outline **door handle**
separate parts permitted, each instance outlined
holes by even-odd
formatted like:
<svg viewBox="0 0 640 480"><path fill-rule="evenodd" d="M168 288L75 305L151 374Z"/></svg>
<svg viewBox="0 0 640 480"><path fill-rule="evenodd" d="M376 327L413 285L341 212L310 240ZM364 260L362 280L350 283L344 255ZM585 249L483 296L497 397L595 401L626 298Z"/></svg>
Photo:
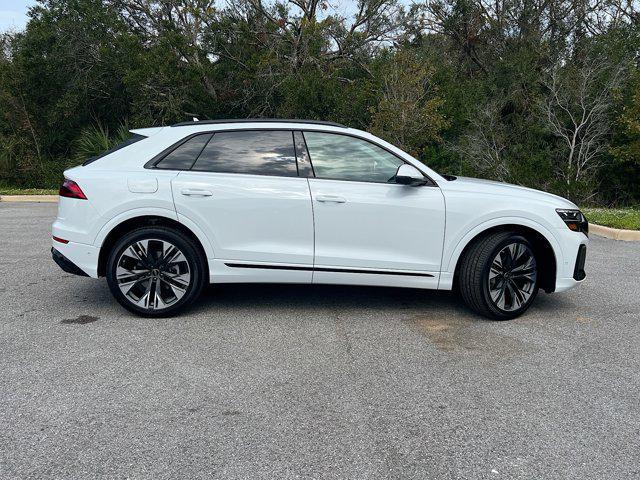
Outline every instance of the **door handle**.
<svg viewBox="0 0 640 480"><path fill-rule="evenodd" d="M316 196L316 201L326 203L346 203L346 199L343 197L332 195L320 195Z"/></svg>
<svg viewBox="0 0 640 480"><path fill-rule="evenodd" d="M214 194L210 191L201 189L193 189L185 188L180 191L181 194L187 196L195 196L206 197L211 196Z"/></svg>

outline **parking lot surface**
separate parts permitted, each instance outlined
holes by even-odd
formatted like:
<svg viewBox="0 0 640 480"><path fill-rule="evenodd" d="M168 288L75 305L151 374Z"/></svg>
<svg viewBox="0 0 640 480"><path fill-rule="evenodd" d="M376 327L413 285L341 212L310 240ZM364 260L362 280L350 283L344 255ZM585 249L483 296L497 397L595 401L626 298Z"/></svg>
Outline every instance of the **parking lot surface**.
<svg viewBox="0 0 640 480"><path fill-rule="evenodd" d="M276 478L432 478L437 479L568 478L619 479L640 478L640 244L592 238L587 257L587 278L582 286L564 294L541 294L526 316L509 322L489 322L470 313L452 293L380 288L275 285L234 285L209 288L198 303L184 315L171 319L144 319L131 316L112 299L105 281L71 276L61 271L50 259L50 225L55 216L56 204L0 204L0 478Z"/></svg>

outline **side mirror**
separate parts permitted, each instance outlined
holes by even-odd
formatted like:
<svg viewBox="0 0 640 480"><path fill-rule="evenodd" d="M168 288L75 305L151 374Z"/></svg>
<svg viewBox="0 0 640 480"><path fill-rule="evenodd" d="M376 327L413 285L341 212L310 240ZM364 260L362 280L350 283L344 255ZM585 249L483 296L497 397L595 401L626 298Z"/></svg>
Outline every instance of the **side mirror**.
<svg viewBox="0 0 640 480"><path fill-rule="evenodd" d="M424 176L418 169L411 165L407 164L402 164L398 169L395 178L395 182L399 184L411 186L417 186L426 184L427 182Z"/></svg>

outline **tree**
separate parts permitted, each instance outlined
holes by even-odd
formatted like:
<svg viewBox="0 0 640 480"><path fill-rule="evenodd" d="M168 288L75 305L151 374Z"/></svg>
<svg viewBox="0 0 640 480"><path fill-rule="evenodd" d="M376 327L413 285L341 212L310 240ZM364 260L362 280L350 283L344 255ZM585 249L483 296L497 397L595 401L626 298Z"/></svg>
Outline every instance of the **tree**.
<svg viewBox="0 0 640 480"><path fill-rule="evenodd" d="M611 133L610 122L610 113L613 103L613 90L619 86L624 69L622 65L611 65L608 60L597 57L585 59L581 64L572 63L561 68L557 67L552 70L545 82L548 94L541 108L550 130L562 143L561 155L557 159L557 173L565 186L565 195L574 198L578 195L586 200L594 195L593 187L589 188L588 183L603 164L604 156L608 149L607 140Z"/></svg>
<svg viewBox="0 0 640 480"><path fill-rule="evenodd" d="M492 101L478 109L470 119L470 126L457 143L452 146L462 157L464 162L474 170L484 176L501 181L510 180L511 172L507 153L509 138L504 124L501 117L502 105L497 101Z"/></svg>
<svg viewBox="0 0 640 480"><path fill-rule="evenodd" d="M639 66L628 61L640 50L639 3L620 0L423 0L406 8L397 0L358 0L347 15L327 0L143 0L38 0L24 32L0 36L0 182L28 186L55 186L69 161L112 143L121 124L136 127L170 124L194 116L206 118L281 117L332 120L380 134L442 172L494 178L598 202L634 202L640 199L640 167L637 162L637 93ZM615 83L616 65L627 65ZM582 109L589 114L581 121Z"/></svg>
<svg viewBox="0 0 640 480"><path fill-rule="evenodd" d="M382 72L381 98L377 106L372 108L371 131L415 156L420 157L426 147L441 140L440 133L447 124L441 113L442 99L437 95L436 88L432 80L435 71L409 51L402 51L392 56Z"/></svg>
<svg viewBox="0 0 640 480"><path fill-rule="evenodd" d="M640 166L640 78L636 82L635 90L631 98L631 102L625 106L623 111L618 121L622 128L623 135L625 136L623 145L616 146L611 150L617 161L634 163Z"/></svg>

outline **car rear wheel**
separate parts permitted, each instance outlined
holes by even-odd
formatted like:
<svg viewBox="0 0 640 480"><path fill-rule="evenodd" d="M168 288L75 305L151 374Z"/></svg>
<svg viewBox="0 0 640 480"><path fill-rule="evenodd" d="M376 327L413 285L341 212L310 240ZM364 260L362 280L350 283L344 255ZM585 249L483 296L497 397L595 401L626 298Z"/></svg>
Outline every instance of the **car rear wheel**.
<svg viewBox="0 0 640 480"><path fill-rule="evenodd" d="M149 317L164 317L174 315L194 301L199 295L205 282L205 261L197 246L191 239L172 229L161 227L143 227L127 234L115 244L108 257L106 275L109 287L116 300L128 310L139 315Z"/></svg>
<svg viewBox="0 0 640 480"><path fill-rule="evenodd" d="M479 240L471 246L464 256L459 273L459 285L461 294L465 302L471 309L484 316L498 320L505 320L515 318L527 310L537 295L538 289L538 263L532 246L526 238L513 232L503 232L490 235Z"/></svg>

